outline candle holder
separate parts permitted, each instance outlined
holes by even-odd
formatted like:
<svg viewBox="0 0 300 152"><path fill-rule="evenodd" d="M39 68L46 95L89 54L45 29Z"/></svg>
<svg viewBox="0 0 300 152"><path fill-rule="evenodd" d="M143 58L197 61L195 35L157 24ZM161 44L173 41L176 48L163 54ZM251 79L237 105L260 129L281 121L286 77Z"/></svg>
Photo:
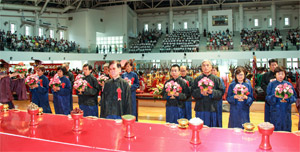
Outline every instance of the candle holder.
<svg viewBox="0 0 300 152"><path fill-rule="evenodd" d="M74 121L74 124L72 130L76 132L78 132L82 130L82 128L80 124L80 120L83 116L83 112L77 113L75 113L71 112L71 115Z"/></svg>
<svg viewBox="0 0 300 152"><path fill-rule="evenodd" d="M127 114L129 115L124 115L122 116L123 124L123 126L124 124L126 128L125 137L130 138L134 137L135 136L131 129L132 129L132 126L131 125L135 122L136 118L135 116L131 115Z"/></svg>
<svg viewBox="0 0 300 152"><path fill-rule="evenodd" d="M261 134L262 134L262 138L259 148L263 150L271 150L272 148L271 144L270 143L270 138L269 138L272 133L273 133L274 129L275 128L273 124L267 123L269 124L265 123L270 126L265 127L262 127L260 123L260 125L258 125L258 129Z"/></svg>
<svg viewBox="0 0 300 152"><path fill-rule="evenodd" d="M40 109L33 109L35 110L28 109L28 113L29 113L31 117L30 126L34 126L38 124L37 120L35 119L37 119L36 115L38 114L39 110Z"/></svg>
<svg viewBox="0 0 300 152"><path fill-rule="evenodd" d="M192 131L192 137L190 141L190 143L195 145L200 144L201 144L201 141L199 136L199 132L203 127L203 123L195 125L191 123L189 123L189 127Z"/></svg>
<svg viewBox="0 0 300 152"><path fill-rule="evenodd" d="M8 111L9 107L9 105L8 104L4 104L3 107L3 112L4 112Z"/></svg>
<svg viewBox="0 0 300 152"><path fill-rule="evenodd" d="M39 107L39 113L37 114L42 115L43 113L43 108L41 107Z"/></svg>

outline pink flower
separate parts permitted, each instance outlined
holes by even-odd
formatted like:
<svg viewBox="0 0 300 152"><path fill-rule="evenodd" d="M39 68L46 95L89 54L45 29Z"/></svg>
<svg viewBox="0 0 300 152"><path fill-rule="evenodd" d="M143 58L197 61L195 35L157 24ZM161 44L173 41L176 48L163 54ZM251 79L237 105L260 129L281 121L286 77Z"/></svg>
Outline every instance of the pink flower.
<svg viewBox="0 0 300 152"><path fill-rule="evenodd" d="M285 93L284 98L286 98L287 100L288 96L287 93L286 95Z"/></svg>

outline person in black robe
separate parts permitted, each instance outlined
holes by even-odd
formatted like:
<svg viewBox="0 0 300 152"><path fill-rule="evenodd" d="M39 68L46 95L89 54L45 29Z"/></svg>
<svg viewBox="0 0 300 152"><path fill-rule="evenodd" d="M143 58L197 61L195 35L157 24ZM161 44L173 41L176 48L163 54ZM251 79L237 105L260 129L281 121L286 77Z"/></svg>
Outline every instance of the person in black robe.
<svg viewBox="0 0 300 152"><path fill-rule="evenodd" d="M88 64L84 64L83 66L83 70L84 74L83 80L85 80L88 82L88 86L82 93L78 92L79 104L80 109L84 111L84 116L94 116L98 117L98 96L100 89L100 87L97 80L92 74L92 66Z"/></svg>
<svg viewBox="0 0 300 152"><path fill-rule="evenodd" d="M177 120L181 118L184 118L185 104L185 102L188 96L190 96L190 92L186 82L181 78L180 77L180 69L179 65L175 64L176 65L172 65L171 70L171 74L172 78L166 81L162 92L163 98L167 100L166 107L166 122L173 123L178 123ZM167 84L172 81L174 81L174 82L179 84L181 88L181 91L173 93L174 93L174 95L170 94L172 93L165 90L167 90L166 85Z"/></svg>
<svg viewBox="0 0 300 152"><path fill-rule="evenodd" d="M296 86L295 90L297 94L296 106L299 114L300 116L300 79L298 79L297 83L296 81ZM300 130L300 118L299 116L298 126L298 130Z"/></svg>
<svg viewBox="0 0 300 152"><path fill-rule="evenodd" d="M195 79L192 88L192 95L196 101L195 109L194 109L196 113L196 117L200 118L204 121L204 125L206 125L210 127L216 127L217 125L217 121L218 103L221 99L223 94L224 94L224 89L221 82L219 77L216 76L211 74L212 67L212 63L208 60L204 60L201 65L201 67L203 74L202 74ZM214 82L214 86L211 90L205 91L200 89L198 85L198 82L205 77L206 77L210 79L210 80Z"/></svg>
<svg viewBox="0 0 300 152"><path fill-rule="evenodd" d="M180 72L181 78L185 80L187 84L190 94L187 98L185 103L184 118L188 119L189 121L192 117L192 100L191 91L192 85L194 81L194 79L190 76L187 75L187 70L186 66L181 66L180 68Z"/></svg>
<svg viewBox="0 0 300 152"><path fill-rule="evenodd" d="M49 82L48 78L44 75L45 69L46 68L42 65L38 65L40 66L37 66L36 72L39 78L39 82L38 83L34 85L29 89L32 94L32 102L39 106L43 108L43 112L46 113L52 113L49 103L48 90L49 92Z"/></svg>
<svg viewBox="0 0 300 152"><path fill-rule="evenodd" d="M70 64L66 63L62 65L64 66L62 67L65 67L67 71L68 72L64 75L70 80L71 84L71 88L70 99L70 109L73 110L73 92L74 78L74 74L73 76L72 72L69 71L69 65Z"/></svg>
<svg viewBox="0 0 300 152"><path fill-rule="evenodd" d="M268 84L273 81L276 80L274 71L277 66L278 68L278 61L274 59L270 59L269 62L270 71L265 73L262 77L261 86L265 93L266 94ZM269 103L265 101L265 108L264 121L266 122L270 122L270 107Z"/></svg>
<svg viewBox="0 0 300 152"><path fill-rule="evenodd" d="M132 114L132 107L131 92L130 87L127 81L123 80L120 76L121 69L121 65L120 63L116 61L112 61L109 65L109 71L111 78L111 79L106 82L103 89L102 96L101 111L100 116L101 118L114 119L121 119L121 116L127 114Z"/></svg>

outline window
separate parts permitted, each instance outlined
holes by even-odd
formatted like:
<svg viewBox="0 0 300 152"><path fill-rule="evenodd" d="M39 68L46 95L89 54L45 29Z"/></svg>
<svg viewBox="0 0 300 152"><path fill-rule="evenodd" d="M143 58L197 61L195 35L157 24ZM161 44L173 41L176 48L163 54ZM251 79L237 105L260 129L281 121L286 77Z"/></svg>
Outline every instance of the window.
<svg viewBox="0 0 300 152"><path fill-rule="evenodd" d="M50 38L54 38L54 31L52 30L50 30Z"/></svg>
<svg viewBox="0 0 300 152"><path fill-rule="evenodd" d="M175 29L175 25L173 21L173 28L172 26L173 30Z"/></svg>
<svg viewBox="0 0 300 152"><path fill-rule="evenodd" d="M254 19L254 27L258 27L259 25L259 20L258 19Z"/></svg>
<svg viewBox="0 0 300 152"><path fill-rule="evenodd" d="M272 25L272 18L269 18L269 27L273 26Z"/></svg>
<svg viewBox="0 0 300 152"><path fill-rule="evenodd" d="M97 36L96 41L96 45L98 46L99 52L102 54L113 53L121 54L123 51L124 46L125 46L123 42L123 37L121 36L107 37L103 37Z"/></svg>
<svg viewBox="0 0 300 152"><path fill-rule="evenodd" d="M144 26L144 30L147 31L148 31L148 24L145 24Z"/></svg>
<svg viewBox="0 0 300 152"><path fill-rule="evenodd" d="M290 18L286 17L284 19L284 24L285 26L289 26L290 25L289 20L289 19Z"/></svg>
<svg viewBox="0 0 300 152"><path fill-rule="evenodd" d="M289 68L298 68L298 58L287 58L287 63L286 61L287 65L286 67Z"/></svg>
<svg viewBox="0 0 300 152"><path fill-rule="evenodd" d="M12 29L10 29L11 33L15 33L15 24L11 24L10 28Z"/></svg>
<svg viewBox="0 0 300 152"><path fill-rule="evenodd" d="M28 36L29 36L29 26L25 26L25 35Z"/></svg>
<svg viewBox="0 0 300 152"><path fill-rule="evenodd" d="M64 31L60 31L60 39L64 39Z"/></svg>
<svg viewBox="0 0 300 152"><path fill-rule="evenodd" d="M158 30L161 30L161 23L158 23Z"/></svg>
<svg viewBox="0 0 300 152"><path fill-rule="evenodd" d="M43 36L43 29L41 28L39 28L39 35L40 37Z"/></svg>
<svg viewBox="0 0 300 152"><path fill-rule="evenodd" d="M160 60L152 60L152 62L153 68L155 65L156 68L160 68Z"/></svg>
<svg viewBox="0 0 300 152"><path fill-rule="evenodd" d="M188 27L188 26L187 22L184 22L184 29L187 29Z"/></svg>

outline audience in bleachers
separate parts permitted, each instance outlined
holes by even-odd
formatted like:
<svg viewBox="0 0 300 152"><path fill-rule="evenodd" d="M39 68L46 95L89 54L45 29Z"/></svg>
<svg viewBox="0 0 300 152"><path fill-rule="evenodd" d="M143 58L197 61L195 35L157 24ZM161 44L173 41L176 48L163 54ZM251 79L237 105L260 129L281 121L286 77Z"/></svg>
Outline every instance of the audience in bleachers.
<svg viewBox="0 0 300 152"><path fill-rule="evenodd" d="M294 45L292 46L296 46L296 49L299 50L300 50L300 30L298 28L294 30L289 29L291 30L288 31L287 40L288 40Z"/></svg>
<svg viewBox="0 0 300 152"><path fill-rule="evenodd" d="M60 40L50 38L48 37L47 39L46 35L39 37L41 36L27 36L19 34L18 35L16 30L16 32L12 34L10 30L6 32L4 30L0 31L0 50L4 50L4 47L14 51L24 51L45 52L52 52L50 51L59 52L76 52L80 53L80 46L78 45L74 42L62 39Z"/></svg>
<svg viewBox="0 0 300 152"><path fill-rule="evenodd" d="M218 50L227 50L232 49L234 48L232 36L233 35L232 32L229 32L228 28L225 33L225 31L221 32L222 31L216 32L210 32L208 33L207 42L206 44L207 50L213 50L211 49Z"/></svg>
<svg viewBox="0 0 300 152"><path fill-rule="evenodd" d="M160 48L160 52L172 52L170 51L177 52L198 52L199 50L200 33L199 32L197 28L192 28L194 29L186 29L174 30L172 34L166 35L166 37L163 41L162 47Z"/></svg>
<svg viewBox="0 0 300 152"><path fill-rule="evenodd" d="M139 33L138 39L136 43L132 44L130 48L129 53L147 53L151 52L151 51L156 44L158 40L162 34L162 32L158 30L152 30L150 31L143 31L143 33Z"/></svg>

